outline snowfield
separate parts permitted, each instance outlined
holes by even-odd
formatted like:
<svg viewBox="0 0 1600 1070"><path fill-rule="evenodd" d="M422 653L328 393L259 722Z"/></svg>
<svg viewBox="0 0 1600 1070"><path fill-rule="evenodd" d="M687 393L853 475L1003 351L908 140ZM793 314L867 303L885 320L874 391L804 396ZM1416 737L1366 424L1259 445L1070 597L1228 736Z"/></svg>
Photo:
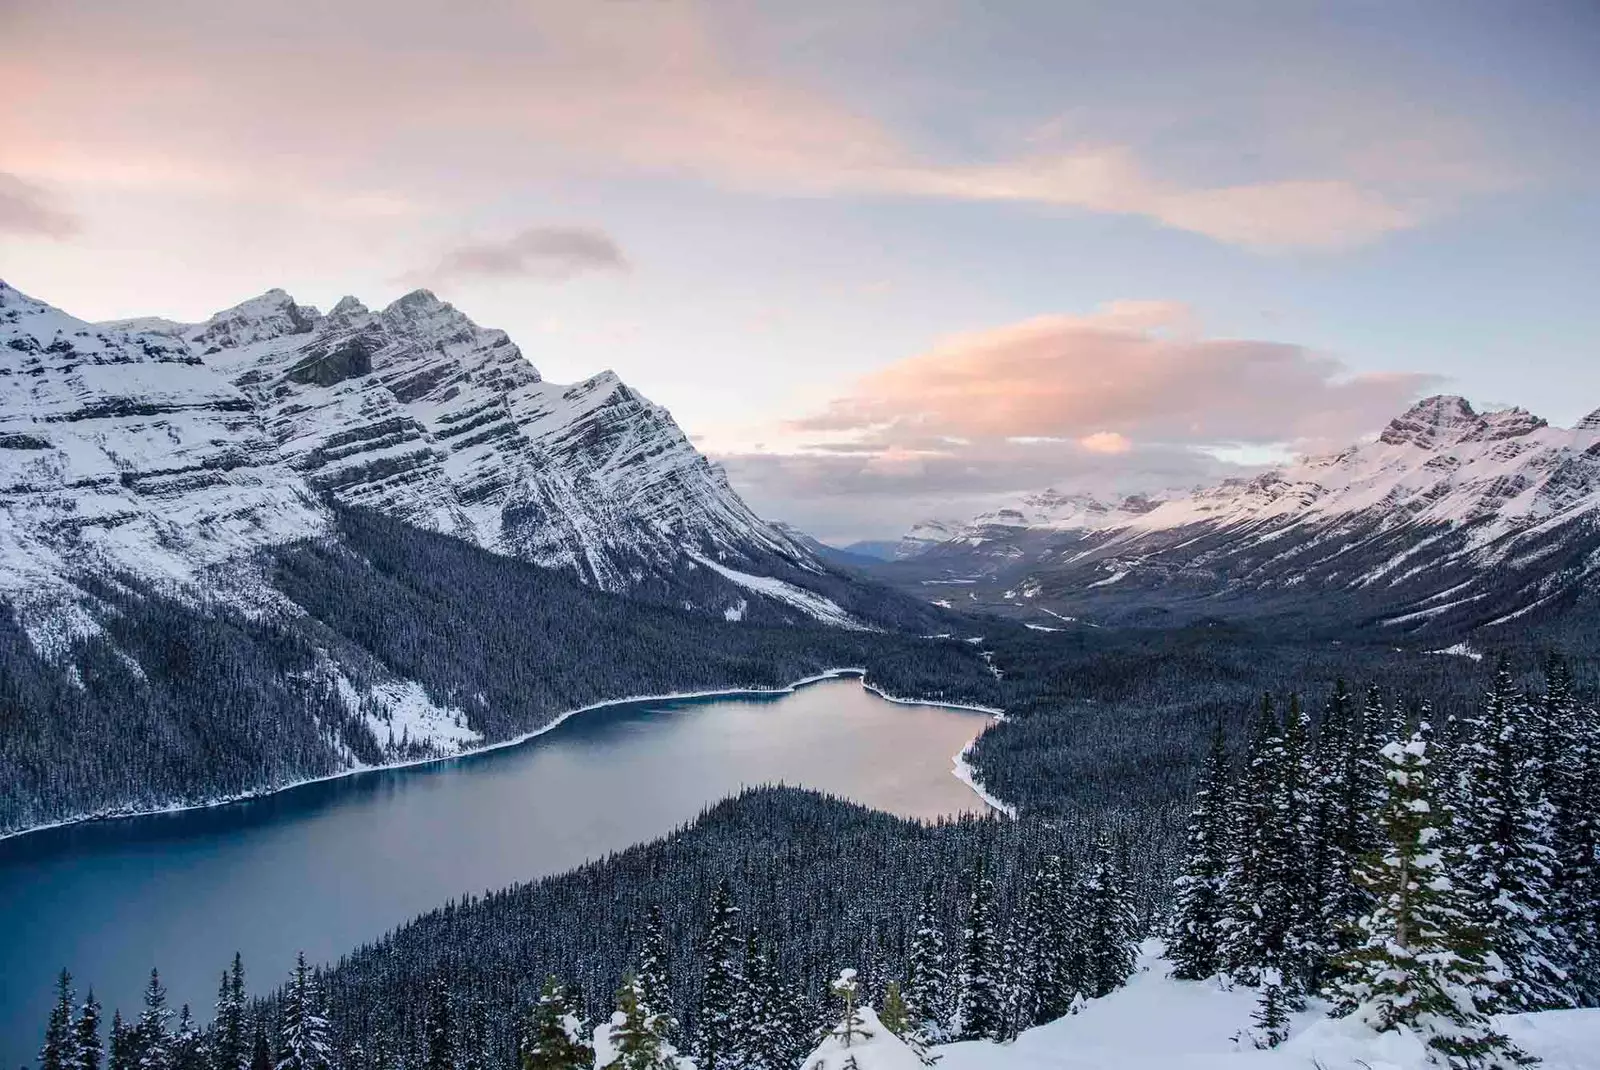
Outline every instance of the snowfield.
<svg viewBox="0 0 1600 1070"><path fill-rule="evenodd" d="M1102 999L1088 1001L1079 1013L1024 1032L1014 1043L964 1042L937 1047L940 1070L1288 1070L1431 1070L1421 1040L1400 1034L1375 1034L1352 1020L1327 1018L1322 1007L1295 1014L1290 1039L1277 1049L1262 1051L1233 1039L1250 1026L1258 994L1251 988L1222 989L1217 983L1170 980L1159 941L1147 941L1142 950L1138 971L1123 988ZM1600 1067L1600 1009L1501 1016L1496 1023L1524 1050L1541 1058L1542 1070L1593 1070ZM877 1070L864 1061L860 1070Z"/></svg>

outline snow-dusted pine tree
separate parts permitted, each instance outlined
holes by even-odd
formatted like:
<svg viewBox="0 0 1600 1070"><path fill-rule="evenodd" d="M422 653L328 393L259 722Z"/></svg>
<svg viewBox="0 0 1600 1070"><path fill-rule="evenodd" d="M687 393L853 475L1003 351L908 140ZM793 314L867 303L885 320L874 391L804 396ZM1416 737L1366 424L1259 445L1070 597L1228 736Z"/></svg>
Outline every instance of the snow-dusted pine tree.
<svg viewBox="0 0 1600 1070"><path fill-rule="evenodd" d="M980 857L966 916L957 976L953 1036L965 1040L998 1038L1003 1027L1004 993L1002 989L998 956L1000 950L994 914L995 890Z"/></svg>
<svg viewBox="0 0 1600 1070"><path fill-rule="evenodd" d="M103 1050L100 1032L101 1006L91 988L80 1009L74 1025L74 1070L101 1070L103 1055Z"/></svg>
<svg viewBox="0 0 1600 1070"><path fill-rule="evenodd" d="M334 1070L335 1060L329 1023L323 1012L319 985L302 952L297 957L297 963L282 1001L278 1051L274 1070ZM453 1035L442 981L435 979L430 992L430 1013L427 1020L429 1052L427 1070L454 1070L453 1049L449 1047ZM441 1033L448 1038L440 1059L436 1062L436 1035ZM443 1022L434 1015L442 998L445 1011Z"/></svg>
<svg viewBox="0 0 1600 1070"><path fill-rule="evenodd" d="M1167 936L1167 956L1173 965L1172 975L1181 979L1198 980L1212 976L1223 967L1221 956L1224 888L1230 848L1227 841L1230 762L1221 721L1214 730L1210 752L1197 784L1187 834L1184 871L1175 883L1175 899Z"/></svg>
<svg viewBox="0 0 1600 1070"><path fill-rule="evenodd" d="M157 970L153 969L144 993L144 1008L134 1031L139 1070L172 1070L171 1036L169 1026L172 1013L166 1004L166 992Z"/></svg>
<svg viewBox="0 0 1600 1070"><path fill-rule="evenodd" d="M1288 1038L1290 998L1285 993L1281 975L1275 968L1268 968L1262 971L1261 995L1252 1017L1251 1041L1257 1049L1275 1048Z"/></svg>
<svg viewBox="0 0 1600 1070"><path fill-rule="evenodd" d="M1273 944L1263 906L1279 890L1279 844L1275 836L1280 816L1274 811L1279 768L1283 765L1283 732L1269 696L1264 696L1246 755L1245 765L1235 783L1229 810L1227 838L1231 848L1224 886L1222 959L1225 970L1246 984L1258 984L1263 969L1282 965L1282 946Z"/></svg>
<svg viewBox="0 0 1600 1070"><path fill-rule="evenodd" d="M172 1039L172 1060L173 1070L206 1070L209 1061L204 1036L194 1020L188 1004L183 1004L178 1015L178 1022Z"/></svg>
<svg viewBox="0 0 1600 1070"><path fill-rule="evenodd" d="M114 1010L109 1037L109 1057L108 1070L137 1070L139 1063L139 1045L137 1028L124 1022L119 1010Z"/></svg>
<svg viewBox="0 0 1600 1070"><path fill-rule="evenodd" d="M636 978L631 973L624 980L617 994L617 1007L605 1032L605 1041L613 1055L602 1065L602 1070L677 1070L679 1064L675 1050L667 1039L665 1018L659 1013L650 1010L643 1004L643 993ZM600 1048L598 1032L596 1046Z"/></svg>
<svg viewBox="0 0 1600 1070"><path fill-rule="evenodd" d="M1515 688L1507 662L1502 657L1489 692L1471 723L1457 767L1453 840L1462 856L1462 876L1473 923L1480 929L1499 973L1488 1004L1491 1011L1520 1011L1569 1006L1573 1003L1564 964L1570 945L1554 921L1552 886L1554 859L1552 814L1539 792L1539 763L1533 748L1537 743L1528 706Z"/></svg>
<svg viewBox="0 0 1600 1070"><path fill-rule="evenodd" d="M1387 766L1388 795L1380 820L1387 845L1361 869L1360 877L1378 904L1362 922L1365 942L1345 959L1336 994L1336 1013L1349 1013L1378 1032L1408 1030L1423 1040L1433 1061L1456 1070L1480 1070L1521 1065L1527 1058L1491 1025L1481 1006L1490 984L1481 937L1463 907L1446 852L1441 849L1443 831L1430 768L1430 731L1424 722L1404 743L1390 742L1380 752Z"/></svg>
<svg viewBox="0 0 1600 1070"><path fill-rule="evenodd" d="M936 1041L947 1039L951 1013L951 988L946 945L933 886L929 883L924 885L908 951L907 976L903 991L910 1019L919 1025L925 1035Z"/></svg>
<svg viewBox="0 0 1600 1070"><path fill-rule="evenodd" d="M635 976L639 984L643 1004L649 1012L664 1016L669 1023L668 1029L669 1035L677 1029L676 1009L672 1004L666 924L660 906L652 903L647 912L638 954L639 961Z"/></svg>
<svg viewBox="0 0 1600 1070"><path fill-rule="evenodd" d="M246 1027L246 1008L242 957L236 952L230 969L223 974L220 982L211 1041L212 1070L247 1070L249 1043Z"/></svg>
<svg viewBox="0 0 1600 1070"><path fill-rule="evenodd" d="M593 1048L586 1040L584 1027L564 987L553 974L546 979L528 1020L520 1047L520 1070L592 1070L595 1056Z"/></svg>
<svg viewBox="0 0 1600 1070"><path fill-rule="evenodd" d="M729 883L723 879L712 895L706 932L699 947L699 960L704 970L698 1011L694 1025L693 1055L699 1070L732 1070L732 1059L736 1049L735 1015L743 984L740 974L740 940L738 930L739 908L734 904Z"/></svg>
<svg viewBox="0 0 1600 1070"><path fill-rule="evenodd" d="M69 972L63 968L57 978L57 998L48 1019L44 1042L39 1052L39 1070L70 1070L77 1065L76 1037L73 1027L73 1005L75 996Z"/></svg>
<svg viewBox="0 0 1600 1070"><path fill-rule="evenodd" d="M1103 997L1122 985L1133 973L1137 958L1138 923L1133 901L1117 861L1115 850L1109 838L1102 836L1097 844L1093 860L1079 886L1077 898L1082 915L1083 995L1090 998Z"/></svg>

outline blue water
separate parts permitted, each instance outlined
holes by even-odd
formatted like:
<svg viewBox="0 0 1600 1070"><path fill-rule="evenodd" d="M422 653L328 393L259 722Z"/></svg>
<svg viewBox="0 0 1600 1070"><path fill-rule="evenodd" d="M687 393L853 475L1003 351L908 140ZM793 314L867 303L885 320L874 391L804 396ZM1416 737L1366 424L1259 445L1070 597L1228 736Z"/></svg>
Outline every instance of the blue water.
<svg viewBox="0 0 1600 1070"><path fill-rule="evenodd" d="M202 1020L210 1019L218 975L238 949L253 992L269 990L285 977L297 950L325 962L449 898L555 873L623 847L664 834L743 785L780 782L818 788L906 816L931 817L982 808L975 795L950 773L952 756L984 726L983 715L942 707L890 703L869 693L853 678L813 683L787 695L635 703L587 712L520 746L455 760L310 784L258 800L194 811L70 826L0 842L0 1068L34 1063L56 971L66 966L82 989L92 983L110 1021L112 1006L133 1011L150 967L159 966L174 1006L188 1001Z"/></svg>

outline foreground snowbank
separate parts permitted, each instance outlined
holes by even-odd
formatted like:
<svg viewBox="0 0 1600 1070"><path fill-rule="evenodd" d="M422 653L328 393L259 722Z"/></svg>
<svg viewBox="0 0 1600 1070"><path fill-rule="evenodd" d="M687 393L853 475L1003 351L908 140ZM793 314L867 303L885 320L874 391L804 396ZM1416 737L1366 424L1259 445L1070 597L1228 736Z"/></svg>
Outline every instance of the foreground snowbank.
<svg viewBox="0 0 1600 1070"><path fill-rule="evenodd" d="M1182 982L1167 978L1168 964L1159 958L1160 944L1149 941L1140 956L1139 971L1126 987L1104 998L1087 1002L1081 1013L1026 1031L1011 1045L969 1042L941 1046L939 1070L1317 1070L1433 1070L1418 1039L1395 1034L1375 1035L1352 1021L1327 1019L1323 1010L1313 1009L1295 1015L1290 1040L1276 1050L1260 1051L1232 1039L1249 1026L1257 995L1250 989L1225 990L1213 982ZM1522 1049L1541 1058L1541 1070L1600 1070L1600 1009L1503 1016L1496 1021Z"/></svg>

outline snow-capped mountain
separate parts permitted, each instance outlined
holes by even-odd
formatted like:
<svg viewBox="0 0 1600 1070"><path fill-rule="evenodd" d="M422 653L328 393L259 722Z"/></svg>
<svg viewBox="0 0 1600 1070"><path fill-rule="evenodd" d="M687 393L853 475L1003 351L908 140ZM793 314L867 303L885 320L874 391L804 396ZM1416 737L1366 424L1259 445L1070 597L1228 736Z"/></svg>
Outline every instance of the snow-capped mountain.
<svg viewBox="0 0 1600 1070"><path fill-rule="evenodd" d="M287 466L316 491L542 565L569 567L606 590L625 590L643 574L679 568L690 551L752 564L774 554L801 566L811 563L803 548L759 519L730 487L722 470L699 454L667 413L606 371L571 387L544 381L503 331L485 329L426 290L414 291L377 312L346 296L325 316L276 289L191 327L167 327L251 399Z"/></svg>
<svg viewBox="0 0 1600 1070"><path fill-rule="evenodd" d="M1133 498L1114 508L1088 498L1049 493L1019 507L980 517L937 546L922 549L916 561L949 574L961 571L1005 603L1024 596L1114 616L1185 607L1192 613L1212 612L1231 602L1293 604L1403 629L1504 623L1543 606L1558 608L1583 595L1583 581L1600 571L1600 411L1571 428L1557 428L1519 408L1479 413L1462 397L1440 396L1423 400L1394 420L1374 441L1162 502Z"/></svg>
<svg viewBox="0 0 1600 1070"><path fill-rule="evenodd" d="M275 289L193 325L152 318L95 324L79 320L0 283L0 480L0 589L40 649L92 630L82 578L127 574L258 609L272 600L242 562L259 550L329 531L329 502L366 508L542 566L569 569L587 584L722 615L750 598L783 620L825 602L830 623L850 619L828 596L803 597L808 576L836 597L840 590L801 541L759 519L731 488L721 468L699 454L668 413L607 372L570 386L546 382L502 331L484 329L427 291L416 291L375 312L349 297L324 314Z"/></svg>

